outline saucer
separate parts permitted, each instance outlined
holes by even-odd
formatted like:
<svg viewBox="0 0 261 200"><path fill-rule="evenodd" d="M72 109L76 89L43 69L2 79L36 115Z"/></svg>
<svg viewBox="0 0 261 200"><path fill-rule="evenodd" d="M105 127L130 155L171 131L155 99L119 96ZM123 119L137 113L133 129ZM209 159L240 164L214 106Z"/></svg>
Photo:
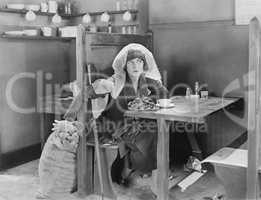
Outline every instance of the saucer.
<svg viewBox="0 0 261 200"><path fill-rule="evenodd" d="M174 103L169 103L169 104L165 106L161 106L158 104L156 105L160 108L173 108L175 106Z"/></svg>
<svg viewBox="0 0 261 200"><path fill-rule="evenodd" d="M176 106L173 110L174 112L181 113L187 113L191 112L190 108L185 106Z"/></svg>

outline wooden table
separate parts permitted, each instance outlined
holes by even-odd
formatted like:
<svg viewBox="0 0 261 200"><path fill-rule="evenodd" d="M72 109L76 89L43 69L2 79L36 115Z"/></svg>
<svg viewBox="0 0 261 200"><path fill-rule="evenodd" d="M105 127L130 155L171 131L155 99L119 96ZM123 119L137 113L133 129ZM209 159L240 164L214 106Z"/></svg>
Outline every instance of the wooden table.
<svg viewBox="0 0 261 200"><path fill-rule="evenodd" d="M201 124L205 122L206 117L234 103L240 99L238 98L223 98L211 97L207 100L199 100L199 103L197 105L192 102L184 97L174 97L173 100L175 107L166 109L162 109L155 111L127 111L124 116L130 117L152 119L156 119L158 127L157 155L157 177L153 180L156 180L155 186L157 191L156 193L158 200L168 200L168 195L169 183L168 179L169 165L169 122L177 121L197 123Z"/></svg>

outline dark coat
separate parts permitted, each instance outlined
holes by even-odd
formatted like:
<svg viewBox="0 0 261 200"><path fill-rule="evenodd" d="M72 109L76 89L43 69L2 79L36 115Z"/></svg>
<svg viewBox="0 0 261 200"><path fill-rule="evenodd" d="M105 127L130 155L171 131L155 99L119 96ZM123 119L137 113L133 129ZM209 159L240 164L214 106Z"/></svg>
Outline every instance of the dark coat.
<svg viewBox="0 0 261 200"><path fill-rule="evenodd" d="M98 121L98 129L102 127L99 132L105 135L113 135L120 139L119 147L120 151L120 157L128 156L129 164L129 168L145 173L150 171L156 168L156 156L157 134L157 122L154 120L142 119L124 118L124 113L128 108L128 103L138 97L151 97L155 101L160 98L168 98L168 92L166 88L158 81L148 78L141 76L139 80L137 92L136 93L128 77L125 84L117 99L111 98L108 105L106 110L102 114Z"/></svg>

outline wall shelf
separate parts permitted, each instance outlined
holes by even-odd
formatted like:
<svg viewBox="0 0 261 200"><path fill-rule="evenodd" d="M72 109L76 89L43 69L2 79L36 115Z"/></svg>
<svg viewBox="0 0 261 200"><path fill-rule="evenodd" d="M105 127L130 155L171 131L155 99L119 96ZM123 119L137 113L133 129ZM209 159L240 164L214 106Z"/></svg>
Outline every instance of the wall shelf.
<svg viewBox="0 0 261 200"><path fill-rule="evenodd" d="M0 8L0 12L13 13L21 14L25 14L29 11L26 9L16 9L4 8ZM84 16L87 13L85 12L86 13L72 14L59 14L61 17L66 18L71 18ZM38 11L34 11L36 15L48 16L52 16L56 14L54 13L44 12ZM107 11L109 15L110 14L124 14L124 13L129 10L122 10L118 11ZM99 11L97 12L89 12L89 15L94 16L100 15L104 13L106 11ZM133 9L128 11L130 11L130 13L134 14L138 13L138 10Z"/></svg>
<svg viewBox="0 0 261 200"><path fill-rule="evenodd" d="M19 39L30 40L58 40L66 42L68 42L76 38L68 37L53 37L37 36L26 36L24 35L20 36L16 35L18 36L13 35L1 34L0 38L1 36L1 38L12 39L17 39L21 40Z"/></svg>
<svg viewBox="0 0 261 200"><path fill-rule="evenodd" d="M111 11L106 11L107 13L112 15L119 14L123 14L127 11L128 11L132 14L137 14L138 12L138 10L134 9L130 9L132 10L127 10ZM89 15L91 16L95 16L103 14L105 11L98 11L96 12L88 12ZM76 14L75 17L80 17L86 14L88 13L80 13L81 14Z"/></svg>
<svg viewBox="0 0 261 200"><path fill-rule="evenodd" d="M26 9L16 9L4 8L0 8L0 12L12 13L21 14L25 14L29 11ZM34 11L36 15L49 16L53 16L56 14L54 13L44 12L38 11ZM77 17L78 15L61 14L60 14L59 15L64 18L68 18L68 19L73 17Z"/></svg>

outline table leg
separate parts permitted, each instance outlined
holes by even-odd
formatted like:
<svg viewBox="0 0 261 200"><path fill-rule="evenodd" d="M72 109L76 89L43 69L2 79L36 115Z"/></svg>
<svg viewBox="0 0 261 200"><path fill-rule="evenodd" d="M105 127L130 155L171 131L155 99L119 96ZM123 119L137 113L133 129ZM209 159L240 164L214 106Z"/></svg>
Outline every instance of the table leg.
<svg viewBox="0 0 261 200"><path fill-rule="evenodd" d="M157 183L156 182L157 189L157 199L160 200L168 200L169 191L168 188L168 183L169 163L169 125L166 120L159 118L157 121L158 129L158 133L157 154L157 179L156 177Z"/></svg>

